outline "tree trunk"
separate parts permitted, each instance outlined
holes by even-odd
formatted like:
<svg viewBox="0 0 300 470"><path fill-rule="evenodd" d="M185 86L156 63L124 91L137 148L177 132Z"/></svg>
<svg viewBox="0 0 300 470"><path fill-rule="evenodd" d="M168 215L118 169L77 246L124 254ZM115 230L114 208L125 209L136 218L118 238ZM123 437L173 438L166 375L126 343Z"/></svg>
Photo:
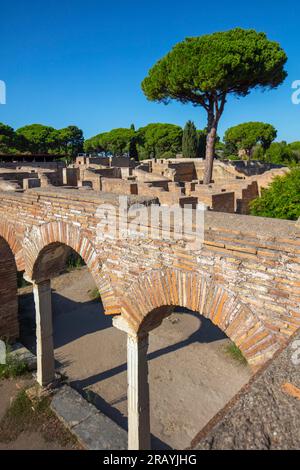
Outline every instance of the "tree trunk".
<svg viewBox="0 0 300 470"><path fill-rule="evenodd" d="M215 153L215 146L217 134L218 124L223 112L226 101L226 94L223 94L223 96L216 99L215 96L210 99L208 109L207 107L208 117L208 121L207 130L208 132L206 146L206 158L204 174L203 180L203 184L210 184L212 180L213 172L213 165Z"/></svg>
<svg viewBox="0 0 300 470"><path fill-rule="evenodd" d="M207 138L206 151L206 157L205 168L204 173L203 184L210 184L212 179L213 169L213 164L215 152L215 143L217 132L217 125L218 124L214 123L209 131Z"/></svg>
<svg viewBox="0 0 300 470"><path fill-rule="evenodd" d="M247 151L248 161L248 166L250 166L251 160L251 151L249 150Z"/></svg>

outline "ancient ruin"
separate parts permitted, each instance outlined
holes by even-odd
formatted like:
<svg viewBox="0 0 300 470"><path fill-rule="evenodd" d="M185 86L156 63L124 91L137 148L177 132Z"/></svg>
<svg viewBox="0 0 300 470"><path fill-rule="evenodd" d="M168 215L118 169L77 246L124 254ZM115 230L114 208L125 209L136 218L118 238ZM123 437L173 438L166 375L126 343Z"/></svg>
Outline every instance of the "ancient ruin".
<svg viewBox="0 0 300 470"><path fill-rule="evenodd" d="M148 333L155 328L178 306L185 307L211 320L238 346L255 372L265 365L277 351L281 350L300 326L299 298L300 294L300 227L294 222L254 217L249 216L249 203L278 175L284 174L288 169L257 164L216 162L212 182L209 186L202 184L203 162L190 159L144 161L139 165L126 157L77 157L75 164L67 167L62 163L13 163L1 165L0 196L1 301L0 312L0 336L13 340L19 336L17 285L17 272L24 272L24 278L33 285L36 310L37 367L37 381L44 386L54 379L54 361L51 298L51 280L62 272L71 248L82 257L94 279L101 296L106 315L114 315L113 325L127 334L128 368L128 445L130 449L150 449L149 396L147 359ZM150 211L153 205L187 207L194 209L201 203L205 205L204 241L200 247L191 248L188 237L176 239L152 238L149 234L149 226L140 227L147 234L137 240L132 237L100 240L97 233L99 221L99 206L105 206L107 212L115 210L119 223L122 216L119 212L119 195L127 195L129 208L138 202ZM174 224L172 231L176 233L177 228Z"/></svg>

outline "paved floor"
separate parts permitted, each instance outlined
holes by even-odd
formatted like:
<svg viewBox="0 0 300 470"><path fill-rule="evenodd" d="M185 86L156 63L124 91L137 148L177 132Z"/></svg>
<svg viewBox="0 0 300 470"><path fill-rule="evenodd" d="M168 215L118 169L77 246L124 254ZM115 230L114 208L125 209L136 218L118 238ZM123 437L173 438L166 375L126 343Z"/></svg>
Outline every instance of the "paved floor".
<svg viewBox="0 0 300 470"><path fill-rule="evenodd" d="M249 380L251 373L248 367L235 362L224 351L228 339L208 321L193 313L177 311L164 321L160 327L150 334L149 358L151 407L151 429L153 436L152 448L173 448L182 449L190 445L192 439L202 428L237 392ZM68 376L73 386L84 392L96 406L123 427L127 427L126 364L126 335L112 327L111 318L103 315L100 302L91 301L89 292L95 287L93 281L86 267L61 276L53 281L53 302L55 354L59 366ZM23 289L20 303L22 322L22 340L27 346L34 345L34 312L32 295L29 289Z"/></svg>

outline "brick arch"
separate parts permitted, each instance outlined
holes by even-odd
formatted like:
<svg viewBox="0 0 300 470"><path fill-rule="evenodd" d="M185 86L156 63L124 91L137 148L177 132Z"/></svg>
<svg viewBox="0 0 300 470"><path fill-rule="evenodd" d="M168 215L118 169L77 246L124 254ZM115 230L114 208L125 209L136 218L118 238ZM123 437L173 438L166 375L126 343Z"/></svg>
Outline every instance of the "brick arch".
<svg viewBox="0 0 300 470"><path fill-rule="evenodd" d="M0 339L5 339L9 341L15 340L19 335L18 310L17 281L17 267L14 254L10 245L4 236L0 235L0 260L1 258L0 268Z"/></svg>
<svg viewBox="0 0 300 470"><path fill-rule="evenodd" d="M8 222L2 219L0 226L0 236L6 241L10 248L14 256L16 264L18 271L23 271L25 268L22 246L20 242L16 236L16 225Z"/></svg>
<svg viewBox="0 0 300 470"><path fill-rule="evenodd" d="M199 313L210 320L217 326L240 348L248 362L255 369L271 358L280 345L276 341L274 336L251 310L248 306L241 302L236 295L214 282L210 276L169 268L171 269L155 270L141 274L138 280L133 283L122 299L122 316L136 332L142 329L148 314L164 306L181 306Z"/></svg>
<svg viewBox="0 0 300 470"><path fill-rule="evenodd" d="M25 236L23 244L24 248L25 268L27 276L33 280L35 266L44 249L50 245L59 243L67 246L71 248L82 257L94 279L96 285L101 295L101 299L106 313L120 313L120 309L108 276L101 273L101 262L98 256L95 248L90 240L78 229L72 225L62 222L52 222L33 227L31 231Z"/></svg>

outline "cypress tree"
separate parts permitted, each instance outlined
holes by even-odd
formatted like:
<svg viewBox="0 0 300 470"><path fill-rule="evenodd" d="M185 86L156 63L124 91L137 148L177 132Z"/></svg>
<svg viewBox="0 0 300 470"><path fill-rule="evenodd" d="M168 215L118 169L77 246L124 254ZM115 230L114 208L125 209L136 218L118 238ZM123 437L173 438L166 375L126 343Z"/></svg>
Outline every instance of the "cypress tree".
<svg viewBox="0 0 300 470"><path fill-rule="evenodd" d="M137 138L133 137L130 139L129 146L129 157L135 159L135 161L139 161L138 152L136 143L136 139Z"/></svg>
<svg viewBox="0 0 300 470"><path fill-rule="evenodd" d="M207 136L207 132L204 128L204 130L198 130L197 133L197 157L200 158L205 158L206 148Z"/></svg>
<svg viewBox="0 0 300 470"><path fill-rule="evenodd" d="M198 155L198 141L196 128L193 122L189 120L186 124L184 128L183 134L182 145L182 152L184 157L187 158L196 158Z"/></svg>

